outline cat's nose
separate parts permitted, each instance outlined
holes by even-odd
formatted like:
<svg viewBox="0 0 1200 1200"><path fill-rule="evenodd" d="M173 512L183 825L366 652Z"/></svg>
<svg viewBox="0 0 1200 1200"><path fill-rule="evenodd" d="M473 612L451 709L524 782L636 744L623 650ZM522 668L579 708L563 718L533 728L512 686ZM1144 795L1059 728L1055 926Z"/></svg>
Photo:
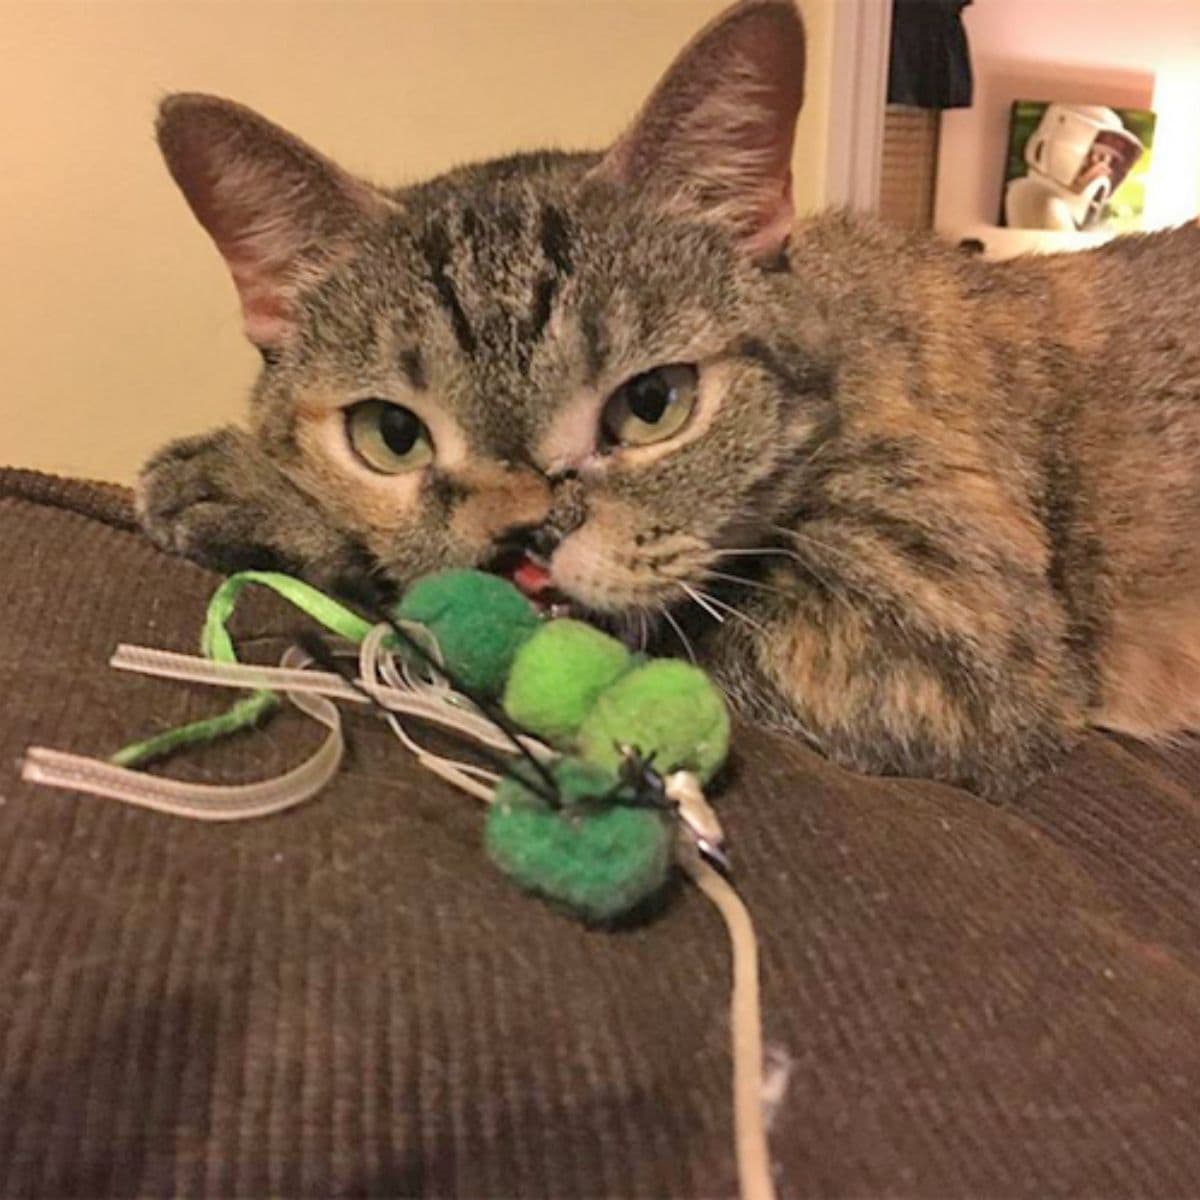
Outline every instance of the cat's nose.
<svg viewBox="0 0 1200 1200"><path fill-rule="evenodd" d="M529 554L545 559L549 558L562 540L563 535L556 529L543 524L510 526L496 541L497 555Z"/></svg>
<svg viewBox="0 0 1200 1200"><path fill-rule="evenodd" d="M550 526L543 524L532 530L527 539L527 544L533 553L543 558L549 558L562 540L562 535L560 531Z"/></svg>

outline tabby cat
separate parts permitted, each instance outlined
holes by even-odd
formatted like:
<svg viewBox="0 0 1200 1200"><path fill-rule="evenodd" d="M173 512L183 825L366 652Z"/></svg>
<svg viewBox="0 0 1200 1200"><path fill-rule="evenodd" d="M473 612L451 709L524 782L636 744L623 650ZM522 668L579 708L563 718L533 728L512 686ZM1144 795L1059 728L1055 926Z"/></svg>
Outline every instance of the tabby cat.
<svg viewBox="0 0 1200 1200"><path fill-rule="evenodd" d="M1000 797L1046 766L1089 724L1156 738L1200 725L1200 228L1122 239L1094 252L988 264L930 239L838 213L794 221L789 164L805 66L802 23L789 0L743 0L703 29L669 69L628 131L605 153L526 153L459 169L395 192L362 182L258 115L223 98L175 94L163 104L157 133L171 173L233 272L248 335L263 355L247 433L231 427L169 445L145 466L138 495L146 530L162 545L223 569L272 564L344 590L400 586L417 574L456 563L512 570L529 586L640 638L648 633L703 658L746 714L802 735L839 763L865 771L933 776Z"/></svg>

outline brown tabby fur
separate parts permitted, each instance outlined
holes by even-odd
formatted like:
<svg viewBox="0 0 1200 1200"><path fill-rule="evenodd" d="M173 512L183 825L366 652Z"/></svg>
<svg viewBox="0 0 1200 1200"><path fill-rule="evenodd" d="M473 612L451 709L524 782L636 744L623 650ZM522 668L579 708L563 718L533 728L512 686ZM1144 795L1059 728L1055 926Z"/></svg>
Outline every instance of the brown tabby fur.
<svg viewBox="0 0 1200 1200"><path fill-rule="evenodd" d="M1155 738L1200 726L1200 272L1200 228L1125 239L1089 253L987 264L926 238L834 213L788 226L787 167L804 55L799 20L787 0L744 0L703 32L669 72L635 125L607 155L531 154L466 168L402 192L371 189L245 108L204 96L166 102L159 137L175 178L231 265L252 337L265 353L248 435L232 429L170 445L146 466L140 496L147 529L163 544L219 566L280 565L340 587L398 585L437 566L486 563L514 530L552 548L553 579L581 608L636 634L644 626L697 649L745 712L802 734L838 761L865 771L924 774L1002 796L1051 762L1088 723ZM701 403L684 431L654 447L604 452L594 435L605 398L632 375L672 361L699 365ZM429 426L438 458L418 474L387 476L368 471L345 446L340 408L370 396L413 407Z"/></svg>

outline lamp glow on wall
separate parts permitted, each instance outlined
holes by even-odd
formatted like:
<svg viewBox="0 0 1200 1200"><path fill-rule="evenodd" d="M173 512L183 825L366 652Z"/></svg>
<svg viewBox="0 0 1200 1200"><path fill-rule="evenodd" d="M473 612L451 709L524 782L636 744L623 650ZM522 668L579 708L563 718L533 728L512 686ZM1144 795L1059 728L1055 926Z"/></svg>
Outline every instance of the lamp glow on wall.
<svg viewBox="0 0 1200 1200"><path fill-rule="evenodd" d="M1159 73L1155 81L1153 108L1157 115L1153 153L1146 194L1145 224L1149 229L1176 225L1195 218L1200 210L1200 62L1184 67L1172 67Z"/></svg>

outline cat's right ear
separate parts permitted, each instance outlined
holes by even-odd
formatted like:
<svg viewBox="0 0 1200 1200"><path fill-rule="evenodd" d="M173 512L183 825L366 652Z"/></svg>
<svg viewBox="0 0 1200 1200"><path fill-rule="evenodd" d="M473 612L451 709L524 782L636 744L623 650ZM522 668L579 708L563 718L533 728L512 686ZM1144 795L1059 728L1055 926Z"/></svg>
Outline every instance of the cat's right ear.
<svg viewBox="0 0 1200 1200"><path fill-rule="evenodd" d="M785 243L793 222L791 163L795 127L803 97L806 37L795 0L739 0L706 26L679 55L646 102L636 120L593 170L593 176L656 197L666 208L722 226L753 258L771 262Z"/></svg>
<svg viewBox="0 0 1200 1200"><path fill-rule="evenodd" d="M170 95L159 107L157 139L170 171L196 217L212 237L230 269L241 300L247 337L264 351L284 346L295 329L294 297L300 286L318 277L348 251L357 230L393 210L393 203L370 185L350 175L298 139L246 107L218 97L196 94Z"/></svg>

